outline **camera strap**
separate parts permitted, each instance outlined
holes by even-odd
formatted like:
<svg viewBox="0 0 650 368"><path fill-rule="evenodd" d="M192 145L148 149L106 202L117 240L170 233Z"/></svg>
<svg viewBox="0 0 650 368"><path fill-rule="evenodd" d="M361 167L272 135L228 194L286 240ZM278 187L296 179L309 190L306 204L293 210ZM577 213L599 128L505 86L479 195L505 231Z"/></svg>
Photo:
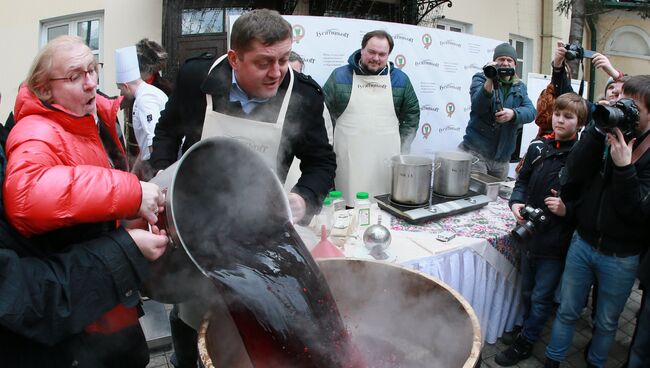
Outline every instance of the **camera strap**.
<svg viewBox="0 0 650 368"><path fill-rule="evenodd" d="M582 71L582 76L579 89L578 95L582 97L583 95L585 82L584 77L585 74L584 67L583 59L581 58L579 61Z"/></svg>
<svg viewBox="0 0 650 368"><path fill-rule="evenodd" d="M648 139L648 135L646 134L643 141L633 150L631 158L631 163L634 164L637 160L641 158L646 151L650 148L650 139Z"/></svg>

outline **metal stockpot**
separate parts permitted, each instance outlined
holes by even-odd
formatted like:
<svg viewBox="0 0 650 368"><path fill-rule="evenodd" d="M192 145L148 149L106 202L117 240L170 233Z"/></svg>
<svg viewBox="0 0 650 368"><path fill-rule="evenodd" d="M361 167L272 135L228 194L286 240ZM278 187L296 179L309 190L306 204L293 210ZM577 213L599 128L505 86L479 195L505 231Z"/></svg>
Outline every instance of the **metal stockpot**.
<svg viewBox="0 0 650 368"><path fill-rule="evenodd" d="M214 239L224 240L260 237L267 232L273 232L284 228L291 218L288 200L277 177L262 157L238 141L230 138L212 137L201 141L191 147L180 160L155 177L150 181L159 185L166 193L165 211L161 214L157 225L167 231L171 243L164 255L150 265L150 276L143 286L143 294L164 303L179 303L206 292L214 293L214 285L203 275L207 270L202 269L197 259L209 260L213 268L234 260L238 255L229 253L230 248L218 249L222 245Z"/></svg>
<svg viewBox="0 0 650 368"><path fill-rule="evenodd" d="M439 195L451 197L459 197L465 195L469 189L471 168L473 156L467 153L458 151L450 151L446 152L438 152L435 156L435 160L436 172L433 181L433 191Z"/></svg>
<svg viewBox="0 0 650 368"><path fill-rule="evenodd" d="M402 204L413 205L425 204L429 201L430 195L432 168L432 161L429 157L410 155L398 155L391 158L392 171L391 190L391 200Z"/></svg>

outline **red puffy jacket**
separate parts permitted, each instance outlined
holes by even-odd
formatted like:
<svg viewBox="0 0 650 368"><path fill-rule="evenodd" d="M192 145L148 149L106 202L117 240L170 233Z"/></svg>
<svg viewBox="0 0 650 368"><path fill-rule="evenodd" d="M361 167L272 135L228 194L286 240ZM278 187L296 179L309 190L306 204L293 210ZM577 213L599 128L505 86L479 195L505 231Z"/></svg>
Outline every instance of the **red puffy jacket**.
<svg viewBox="0 0 650 368"><path fill-rule="evenodd" d="M80 117L58 105L45 105L26 87L22 86L17 97L14 112L16 125L10 132L6 147L8 161L3 192L6 216L11 223L22 235L29 236L82 223L91 223L115 220L136 215L141 204L141 188L138 178L131 173L112 169L100 138L94 117L88 115ZM119 100L110 100L98 94L96 100L98 114L108 127L113 139L117 142L116 122Z"/></svg>

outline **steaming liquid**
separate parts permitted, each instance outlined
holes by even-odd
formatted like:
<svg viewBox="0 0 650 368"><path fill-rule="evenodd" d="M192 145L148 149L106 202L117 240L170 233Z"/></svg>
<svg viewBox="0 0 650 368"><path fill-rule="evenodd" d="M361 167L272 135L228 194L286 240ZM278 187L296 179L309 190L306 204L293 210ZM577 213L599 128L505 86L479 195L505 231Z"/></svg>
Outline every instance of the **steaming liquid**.
<svg viewBox="0 0 650 368"><path fill-rule="evenodd" d="M238 329L253 365L259 368L319 368L365 368L360 355L353 346L328 286L305 246L298 239L290 224L287 230L265 239L252 239L231 244L222 244L228 239L220 239L220 247L231 249L246 249L246 255L226 268L223 264L213 265L207 273L219 290ZM197 263L208 265L212 260L200 259Z"/></svg>

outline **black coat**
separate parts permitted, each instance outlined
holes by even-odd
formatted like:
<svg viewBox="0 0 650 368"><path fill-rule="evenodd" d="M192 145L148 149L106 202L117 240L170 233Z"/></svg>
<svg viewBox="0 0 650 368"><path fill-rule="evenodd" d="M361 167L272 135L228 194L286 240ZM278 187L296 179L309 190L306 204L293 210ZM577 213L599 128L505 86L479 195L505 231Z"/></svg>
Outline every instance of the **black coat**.
<svg viewBox="0 0 650 368"><path fill-rule="evenodd" d="M567 183L563 185L562 198L575 203L572 213L578 233L592 246L605 252L626 255L640 254L647 247L650 236L650 229L648 225L650 218L650 151L646 151L635 163L622 167L615 167L609 154L605 154L605 136L592 126L585 131L571 153L567 162ZM637 138L635 148L645 139L650 139L647 135Z"/></svg>
<svg viewBox="0 0 650 368"><path fill-rule="evenodd" d="M571 148L576 140L566 141L559 141L549 138L539 138L530 143L509 202L510 207L516 203L522 203L543 210L548 219L546 223L535 226L535 234L523 245L525 250L534 256L550 258L562 258L566 256L574 227L566 217L560 217L553 214L547 209L544 203L544 199L552 195L552 189L559 193L561 188L560 181L560 173L566 162ZM570 209L570 203L565 203L566 208Z"/></svg>
<svg viewBox="0 0 650 368"><path fill-rule="evenodd" d="M93 351L85 358L80 355L89 352L83 348L88 346L88 335L82 330L106 312L121 303L128 307L136 306L140 300L138 290L148 270L148 263L126 231L121 228L100 236L91 241L72 245L58 253L49 253L32 240L23 237L8 224L0 201L0 359L2 367L70 367L73 361L86 362L86 366L101 367L94 359ZM106 335L131 345L134 350L132 335L142 331L138 328L122 332L119 336ZM0 185L4 178L6 163L4 151L0 148Z"/></svg>
<svg viewBox="0 0 650 368"><path fill-rule="evenodd" d="M245 115L239 103L233 103L228 100L232 81L232 69L226 60L208 75L209 70L214 61L210 55L205 55L187 61L179 71L175 87L156 126L150 163L156 171L164 169L176 161L183 137L182 153L187 151L192 145L200 140L206 109L206 94L212 95L215 112L261 121L265 119L275 121L289 83L288 73L279 88L277 95L265 103L256 107L250 115ZM284 181L294 156L300 159L302 175L292 191L302 196L307 204L307 218L317 212L329 190L333 187L336 167L336 159L332 147L328 142L324 121L322 116L324 103L321 88L311 78L300 73L295 73L294 86L283 129L277 160L277 174L280 180Z"/></svg>

